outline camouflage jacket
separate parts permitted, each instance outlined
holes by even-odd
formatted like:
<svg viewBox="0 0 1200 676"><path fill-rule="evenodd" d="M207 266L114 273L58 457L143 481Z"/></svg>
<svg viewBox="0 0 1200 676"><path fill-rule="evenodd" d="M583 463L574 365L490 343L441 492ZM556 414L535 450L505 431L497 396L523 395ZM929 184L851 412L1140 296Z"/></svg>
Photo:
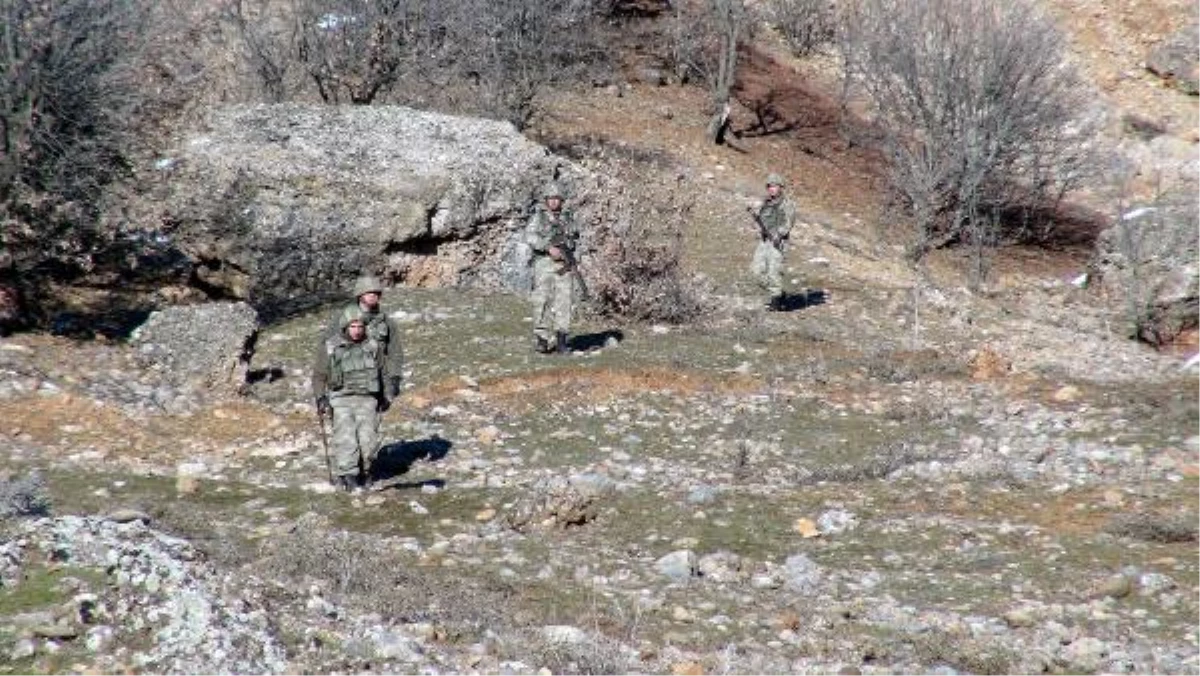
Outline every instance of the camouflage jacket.
<svg viewBox="0 0 1200 676"><path fill-rule="evenodd" d="M574 254L580 235L579 229L570 211L563 209L558 212L557 218L543 206L539 206L531 218L526 231L526 241L536 256L546 256L551 246L559 246L567 249L569 254Z"/></svg>
<svg viewBox="0 0 1200 676"><path fill-rule="evenodd" d="M782 248L784 242L789 238L796 216L796 209L793 201L784 195L774 199L766 198L756 211L756 216L762 231L763 239L770 241L778 247Z"/></svg>
<svg viewBox="0 0 1200 676"><path fill-rule="evenodd" d="M367 338L378 346L381 375L384 383L389 382L392 377L402 377L403 355L399 331L394 321L381 311L368 313ZM328 325L320 335L313 366L312 379L312 390L315 398L328 393L330 377L330 357L335 347L346 340L338 326L343 309L339 309L331 318Z"/></svg>
<svg viewBox="0 0 1200 676"><path fill-rule="evenodd" d="M381 345L372 339L368 338L357 343L346 339L339 341L332 349L327 360L328 368L328 380L326 386L331 397L359 395L380 396L384 390L381 374Z"/></svg>

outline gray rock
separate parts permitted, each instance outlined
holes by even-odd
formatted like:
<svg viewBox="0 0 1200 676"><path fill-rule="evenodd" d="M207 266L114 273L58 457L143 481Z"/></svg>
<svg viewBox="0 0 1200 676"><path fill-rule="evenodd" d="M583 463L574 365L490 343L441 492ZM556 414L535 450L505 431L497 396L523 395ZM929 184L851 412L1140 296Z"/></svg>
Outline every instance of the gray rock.
<svg viewBox="0 0 1200 676"><path fill-rule="evenodd" d="M839 509L835 509L824 512L817 518L817 527L824 534L838 534L846 531L851 530L857 526L857 518L853 513Z"/></svg>
<svg viewBox="0 0 1200 676"><path fill-rule="evenodd" d="M1127 210L1117 222L1099 235L1090 269L1109 301L1111 318L1124 335L1141 338L1152 344L1162 344L1197 326L1197 317L1200 306L1200 276L1195 265L1200 253L1195 234L1200 222L1191 197L1177 199L1169 195L1161 203L1140 206ZM1145 317L1140 325L1133 325L1129 318L1129 303L1133 303Z"/></svg>
<svg viewBox="0 0 1200 676"><path fill-rule="evenodd" d="M1146 68L1156 75L1172 83L1179 89L1192 96L1200 94L1200 66L1197 62L1196 53L1196 46L1200 36L1198 25L1194 23L1173 34L1150 51L1146 59Z"/></svg>
<svg viewBox="0 0 1200 676"><path fill-rule="evenodd" d="M426 284L482 283L516 289L528 286L527 252L516 235L525 223L538 187L555 174L572 188L571 207L588 212L580 198L584 172L521 135L508 123L438 114L395 106L308 106L299 104L238 106L212 110L204 131L183 142L164 197L178 247L195 260L197 277L234 298L250 300L267 318L307 308L343 295L361 269L384 273L385 277L418 277ZM439 252L422 253L430 241L470 241L465 247L439 247Z"/></svg>
<svg viewBox="0 0 1200 676"><path fill-rule="evenodd" d="M37 643L33 640L29 638L20 638L15 643L10 653L10 657L13 661L17 661L30 658L37 653Z"/></svg>
<svg viewBox="0 0 1200 676"><path fill-rule="evenodd" d="M699 573L708 580L719 583L728 583L738 581L744 577L741 558L732 552L724 551L719 551L700 557L697 566Z"/></svg>
<svg viewBox="0 0 1200 676"><path fill-rule="evenodd" d="M687 498L688 503L697 505L704 504L708 504L716 500L720 493L719 489L710 485L702 485L694 488L689 491Z"/></svg>
<svg viewBox="0 0 1200 676"><path fill-rule="evenodd" d="M423 654L423 650L418 642L411 638L395 632L386 630L380 630L372 633L371 638L373 645L373 653L377 659L412 661L417 660Z"/></svg>
<svg viewBox="0 0 1200 676"><path fill-rule="evenodd" d="M112 627L105 625L101 625L89 628L85 635L84 642L85 647L90 651L96 653L107 652L108 648L112 645L115 637L115 632Z"/></svg>
<svg viewBox="0 0 1200 676"><path fill-rule="evenodd" d="M655 562L655 570L670 579L676 582L686 581L698 572L696 555L690 550L678 550L662 557Z"/></svg>
<svg viewBox="0 0 1200 676"><path fill-rule="evenodd" d="M555 644L581 645L587 643L589 639L587 633L583 630L577 627L569 625L548 625L540 628L539 632L543 639L550 643Z"/></svg>
<svg viewBox="0 0 1200 676"><path fill-rule="evenodd" d="M209 387L236 389L244 385L258 327L258 314L246 303L221 302L187 306L178 306L155 312L133 333L131 342L136 358L145 367L161 367L176 384L199 383Z"/></svg>
<svg viewBox="0 0 1200 676"><path fill-rule="evenodd" d="M784 585L789 589L796 591L811 591L819 585L822 575L821 567L810 559L804 554L795 554L787 558L784 564L782 572Z"/></svg>
<svg viewBox="0 0 1200 676"><path fill-rule="evenodd" d="M1068 665L1068 670L1083 673L1091 673L1097 671L1102 666L1103 660L1109 655L1109 647L1102 641L1094 637L1086 636L1078 639L1063 647L1061 655Z"/></svg>

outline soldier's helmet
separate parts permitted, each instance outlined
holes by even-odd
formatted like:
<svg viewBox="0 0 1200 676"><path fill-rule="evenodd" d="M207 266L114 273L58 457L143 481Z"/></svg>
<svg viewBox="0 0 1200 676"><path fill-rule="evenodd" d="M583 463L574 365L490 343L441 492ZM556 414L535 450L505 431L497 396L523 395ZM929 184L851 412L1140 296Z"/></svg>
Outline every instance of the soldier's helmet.
<svg viewBox="0 0 1200 676"><path fill-rule="evenodd" d="M565 199L565 192L562 185L557 182L550 182L542 187L541 195L543 200L555 197L560 199Z"/></svg>
<svg viewBox="0 0 1200 676"><path fill-rule="evenodd" d="M366 325L368 318L366 313L356 306L348 306L341 312L338 323L340 330L344 333L352 322L357 321Z"/></svg>
<svg viewBox="0 0 1200 676"><path fill-rule="evenodd" d="M359 298L364 294L372 292L377 293L382 293L382 285L377 277L370 275L365 275L358 278L354 284L353 293L355 298Z"/></svg>
<svg viewBox="0 0 1200 676"><path fill-rule="evenodd" d="M772 173L767 176L766 185L769 186L773 185L778 186L782 188L786 186L786 184L783 178L780 174L776 173Z"/></svg>

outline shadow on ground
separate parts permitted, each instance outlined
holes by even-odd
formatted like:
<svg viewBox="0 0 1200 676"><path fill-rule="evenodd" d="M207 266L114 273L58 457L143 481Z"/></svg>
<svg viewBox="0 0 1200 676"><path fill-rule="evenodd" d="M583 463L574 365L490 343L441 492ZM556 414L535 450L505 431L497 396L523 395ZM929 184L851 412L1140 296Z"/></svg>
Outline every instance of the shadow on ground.
<svg viewBox="0 0 1200 676"><path fill-rule="evenodd" d="M810 289L795 293L785 293L777 300L775 305L772 309L783 312L789 312L825 304L828 300L828 295L823 289Z"/></svg>
<svg viewBox="0 0 1200 676"><path fill-rule="evenodd" d="M449 452L453 444L450 441L435 435L425 439L396 442L383 446L380 450L373 467L374 479L385 482L408 472L411 466L420 459L434 462L444 458Z"/></svg>
<svg viewBox="0 0 1200 676"><path fill-rule="evenodd" d="M569 338L568 342L568 346L571 351L578 352L584 352L602 348L606 346L611 339L620 342L624 340L624 335L622 331L618 330L606 330L597 333L581 334Z"/></svg>

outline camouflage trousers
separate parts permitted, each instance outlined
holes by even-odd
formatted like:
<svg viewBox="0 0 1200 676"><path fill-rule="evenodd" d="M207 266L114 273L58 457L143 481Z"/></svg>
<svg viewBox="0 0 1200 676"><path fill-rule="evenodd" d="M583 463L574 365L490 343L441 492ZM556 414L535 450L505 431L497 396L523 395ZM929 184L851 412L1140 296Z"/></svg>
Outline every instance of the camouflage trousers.
<svg viewBox="0 0 1200 676"><path fill-rule="evenodd" d="M780 295L783 290L782 270L783 266L783 253L769 242L765 241L760 241L755 251L751 266L751 272L760 286L766 290L772 297Z"/></svg>
<svg viewBox="0 0 1200 676"><path fill-rule="evenodd" d="M574 275L569 273L559 273L559 266L548 257L541 257L535 261L533 269L533 288L531 296L533 311L534 335L551 343L556 332L569 332L575 297Z"/></svg>
<svg viewBox="0 0 1200 676"><path fill-rule="evenodd" d="M378 399L372 395L345 395L331 398L333 415L332 450L333 474L338 475L358 475L361 462L362 471L368 471L378 454L380 446Z"/></svg>

